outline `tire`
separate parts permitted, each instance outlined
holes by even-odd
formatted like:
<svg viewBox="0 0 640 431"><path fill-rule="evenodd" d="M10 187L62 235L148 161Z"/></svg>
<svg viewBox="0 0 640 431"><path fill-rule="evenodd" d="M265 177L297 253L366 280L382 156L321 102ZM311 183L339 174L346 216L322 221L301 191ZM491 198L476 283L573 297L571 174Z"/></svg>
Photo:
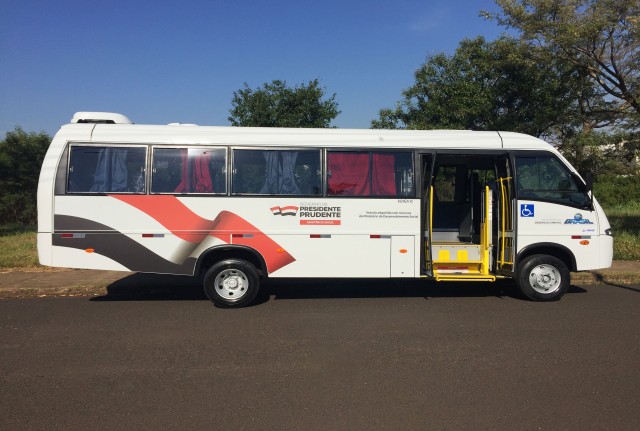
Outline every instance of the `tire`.
<svg viewBox="0 0 640 431"><path fill-rule="evenodd" d="M567 292L570 285L570 273L565 263L555 257L547 255L533 255L524 259L521 263L516 278L516 282L522 294L529 299L535 301L553 301L558 300Z"/></svg>
<svg viewBox="0 0 640 431"><path fill-rule="evenodd" d="M204 279L204 290L206 295L216 306L224 308L237 308L246 306L252 302L258 293L259 287L259 275L254 265L243 260L235 259L229 259L217 263L210 268L206 273Z"/></svg>

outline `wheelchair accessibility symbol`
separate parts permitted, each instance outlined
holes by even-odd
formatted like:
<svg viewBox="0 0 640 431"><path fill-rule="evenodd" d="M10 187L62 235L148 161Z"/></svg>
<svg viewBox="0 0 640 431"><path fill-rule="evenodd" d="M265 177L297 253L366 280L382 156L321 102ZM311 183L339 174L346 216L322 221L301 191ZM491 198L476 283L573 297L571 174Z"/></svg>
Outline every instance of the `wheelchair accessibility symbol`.
<svg viewBox="0 0 640 431"><path fill-rule="evenodd" d="M533 204L521 204L520 211L521 217L534 217L534 212L535 212Z"/></svg>

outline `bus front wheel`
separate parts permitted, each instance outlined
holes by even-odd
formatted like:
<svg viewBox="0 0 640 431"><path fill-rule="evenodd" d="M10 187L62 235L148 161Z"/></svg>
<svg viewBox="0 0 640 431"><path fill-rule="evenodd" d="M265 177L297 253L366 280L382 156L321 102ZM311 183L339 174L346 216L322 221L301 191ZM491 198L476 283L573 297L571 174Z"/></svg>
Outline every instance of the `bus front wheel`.
<svg viewBox="0 0 640 431"><path fill-rule="evenodd" d="M259 277L258 272L252 264L243 260L235 259L229 259L217 263L210 268L206 273L204 279L204 290L206 295L215 305L225 308L234 308L246 306L256 297L259 287Z"/></svg>
<svg viewBox="0 0 640 431"><path fill-rule="evenodd" d="M537 301L552 301L560 299L568 290L570 283L570 273L566 265L559 259L553 256L545 255L533 255L526 258L522 261L517 275L516 282L523 295L532 300Z"/></svg>

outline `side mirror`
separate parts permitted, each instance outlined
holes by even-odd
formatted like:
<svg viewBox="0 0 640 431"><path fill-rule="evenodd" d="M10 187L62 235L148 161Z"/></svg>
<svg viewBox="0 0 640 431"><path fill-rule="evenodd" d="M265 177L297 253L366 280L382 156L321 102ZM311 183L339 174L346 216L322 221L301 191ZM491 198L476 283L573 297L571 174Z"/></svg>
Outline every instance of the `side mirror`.
<svg viewBox="0 0 640 431"><path fill-rule="evenodd" d="M587 172L585 179L587 191L587 194L589 198L589 209L593 211L594 209L593 201L594 197L593 190L593 175L591 172Z"/></svg>
<svg viewBox="0 0 640 431"><path fill-rule="evenodd" d="M593 186L593 174L590 172L589 171L586 175L585 180L586 184L587 192L592 192Z"/></svg>

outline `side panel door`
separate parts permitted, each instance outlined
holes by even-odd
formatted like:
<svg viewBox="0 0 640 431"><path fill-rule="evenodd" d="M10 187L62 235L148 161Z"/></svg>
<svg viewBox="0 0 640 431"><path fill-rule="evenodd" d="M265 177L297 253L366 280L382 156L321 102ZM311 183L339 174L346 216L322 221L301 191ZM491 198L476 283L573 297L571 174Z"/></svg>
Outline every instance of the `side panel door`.
<svg viewBox="0 0 640 431"><path fill-rule="evenodd" d="M421 179L421 245L421 273L429 276L433 276L432 234L432 217L433 197L432 182L435 163L435 153L420 153Z"/></svg>
<svg viewBox="0 0 640 431"><path fill-rule="evenodd" d="M574 255L578 270L598 268L599 252L598 221L597 214L592 208L585 184L561 160L551 153L522 153L515 156L518 199L516 205L518 236L517 248L519 253L526 248L535 244L546 243L568 249Z"/></svg>

